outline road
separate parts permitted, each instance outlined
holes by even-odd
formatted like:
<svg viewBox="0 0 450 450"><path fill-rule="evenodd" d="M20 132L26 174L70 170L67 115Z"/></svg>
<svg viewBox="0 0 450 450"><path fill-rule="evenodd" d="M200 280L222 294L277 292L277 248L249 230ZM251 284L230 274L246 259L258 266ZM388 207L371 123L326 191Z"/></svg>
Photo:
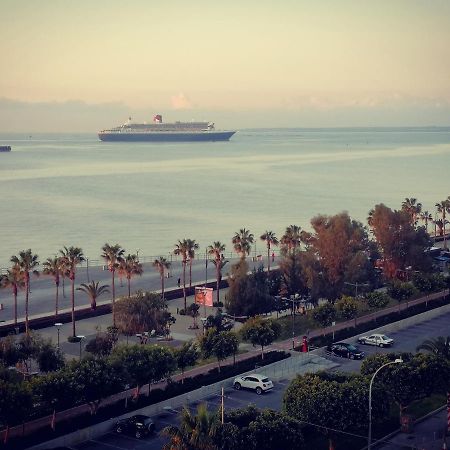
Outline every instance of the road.
<svg viewBox="0 0 450 450"><path fill-rule="evenodd" d="M450 312L428 321L423 322L396 332L386 334L395 339L395 344L393 348L385 348L381 349L373 346L362 346L367 355L379 352L415 352L416 347L424 340L434 337L450 335ZM289 379L277 380L273 391L260 396L248 391L236 391L226 388L224 405L226 409L241 408L253 404L260 408L269 408L277 410L281 409L284 392L289 383ZM130 449L141 450L152 450L161 449L164 439L159 434L140 440L131 437L119 436L111 432L95 440L87 441L72 448L79 450L126 450ZM429 420L429 426L423 425L416 427L417 434L405 435L400 434L389 441L395 443L395 439L405 438L411 442L429 442L435 431L441 430L445 423L445 415L441 414ZM166 426L178 423L178 411L172 411L154 417L158 432ZM352 372L359 372L361 361L348 360L332 356L332 361L340 363L339 367L333 370ZM220 391L215 395L204 399L211 410L215 410L220 405ZM190 403L189 407L194 411L198 402ZM400 448L398 443L392 447L385 447L386 450L393 448ZM324 350L316 350L320 354L325 356ZM429 446L425 448L438 448Z"/></svg>
<svg viewBox="0 0 450 450"><path fill-rule="evenodd" d="M53 278L41 275L40 277L31 277L31 291L29 299L29 317L40 315L53 314L55 310L55 296L56 290ZM161 282L159 274L150 262L143 263L144 272L142 276L133 278L131 282L131 291L141 290L148 291L161 291ZM93 280L100 283L111 286L111 273L102 266L89 266L85 264L77 269L75 283L76 287L83 283L88 283ZM210 259L207 265L205 259L193 260L192 273L193 284L215 281L215 267ZM4 305L0 312L0 321L9 321L14 318L13 297L11 289L0 289L0 304ZM170 272L170 277L165 279L165 289L169 290L177 287L177 280L182 277L182 262L174 256ZM62 280L59 291L59 306L61 310L70 308L70 280L65 279L65 295L63 295ZM116 298L128 295L126 278L122 283L116 273L115 285L116 289ZM18 317L22 319L25 315L25 293L23 289L18 292ZM75 299L76 306L89 306L90 302L86 294L76 290ZM251 258L247 258L250 270L266 262L267 257L255 261ZM238 257L230 260L223 270L224 277L230 269L232 264L238 261ZM186 285L189 286L189 266L187 266L186 275ZM99 298L99 301L106 301L112 294L108 294ZM277 265L277 257L271 265Z"/></svg>

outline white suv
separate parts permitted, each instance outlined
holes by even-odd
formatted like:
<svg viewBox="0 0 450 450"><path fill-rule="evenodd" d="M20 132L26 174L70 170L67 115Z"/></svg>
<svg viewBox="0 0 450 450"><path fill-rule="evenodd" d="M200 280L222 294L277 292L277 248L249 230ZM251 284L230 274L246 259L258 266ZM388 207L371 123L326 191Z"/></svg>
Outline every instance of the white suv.
<svg viewBox="0 0 450 450"><path fill-rule="evenodd" d="M236 390L240 390L242 388L255 390L258 395L260 395L264 392L273 389L274 385L266 376L258 374L250 374L235 378L233 386Z"/></svg>

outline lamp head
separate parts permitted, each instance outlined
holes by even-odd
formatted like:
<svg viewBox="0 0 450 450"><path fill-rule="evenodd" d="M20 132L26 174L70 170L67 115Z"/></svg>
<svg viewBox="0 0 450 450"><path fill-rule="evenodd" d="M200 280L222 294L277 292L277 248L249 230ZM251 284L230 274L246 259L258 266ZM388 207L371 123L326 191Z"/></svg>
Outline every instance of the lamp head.
<svg viewBox="0 0 450 450"><path fill-rule="evenodd" d="M394 361L394 363L403 363L403 359L401 358L396 358Z"/></svg>

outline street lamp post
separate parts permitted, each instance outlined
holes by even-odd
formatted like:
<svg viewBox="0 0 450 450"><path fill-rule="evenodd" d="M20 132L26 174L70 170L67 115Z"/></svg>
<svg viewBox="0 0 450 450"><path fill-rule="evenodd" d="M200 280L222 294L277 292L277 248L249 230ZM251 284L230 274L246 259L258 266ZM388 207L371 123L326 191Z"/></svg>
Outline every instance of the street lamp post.
<svg viewBox="0 0 450 450"><path fill-rule="evenodd" d="M83 335L78 335L76 336L79 340L79 345L80 343L79 350L79 358L81 362L82 352L82 342L85 338L85 336Z"/></svg>
<svg viewBox="0 0 450 450"><path fill-rule="evenodd" d="M59 350L60 346L60 329L63 324L59 322L57 323L54 324L54 325L57 329L57 347Z"/></svg>
<svg viewBox="0 0 450 450"><path fill-rule="evenodd" d="M285 299L292 302L292 350L296 349L295 348L295 309L294 305L297 300L300 294L290 295L290 299Z"/></svg>
<svg viewBox="0 0 450 450"><path fill-rule="evenodd" d="M358 286L368 286L368 283L357 283L359 282L352 283L348 282L344 282L344 284L349 285L355 287L355 298L359 297L358 296Z"/></svg>
<svg viewBox="0 0 450 450"><path fill-rule="evenodd" d="M400 358L398 358L393 361L387 363L381 366L376 370L371 379L369 389L369 420L368 441L367 450L371 450L372 432L372 397L371 399L372 393L372 387L375 377L380 370L389 365L401 363L404 361Z"/></svg>

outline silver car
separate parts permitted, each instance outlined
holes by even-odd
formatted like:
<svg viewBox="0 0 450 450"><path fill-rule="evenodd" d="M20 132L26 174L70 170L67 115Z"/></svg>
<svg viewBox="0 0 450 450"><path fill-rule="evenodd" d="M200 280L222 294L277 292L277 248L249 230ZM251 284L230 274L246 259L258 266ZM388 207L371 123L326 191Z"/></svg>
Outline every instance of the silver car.
<svg viewBox="0 0 450 450"><path fill-rule="evenodd" d="M259 395L269 390L273 389L274 386L272 381L267 378L266 376L258 374L243 375L245 376L236 377L233 385L236 390L240 390L241 388L254 390Z"/></svg>
<svg viewBox="0 0 450 450"><path fill-rule="evenodd" d="M368 336L361 336L358 340L359 344L374 345L380 347L388 347L393 345L394 344L394 340L382 334L372 334Z"/></svg>

